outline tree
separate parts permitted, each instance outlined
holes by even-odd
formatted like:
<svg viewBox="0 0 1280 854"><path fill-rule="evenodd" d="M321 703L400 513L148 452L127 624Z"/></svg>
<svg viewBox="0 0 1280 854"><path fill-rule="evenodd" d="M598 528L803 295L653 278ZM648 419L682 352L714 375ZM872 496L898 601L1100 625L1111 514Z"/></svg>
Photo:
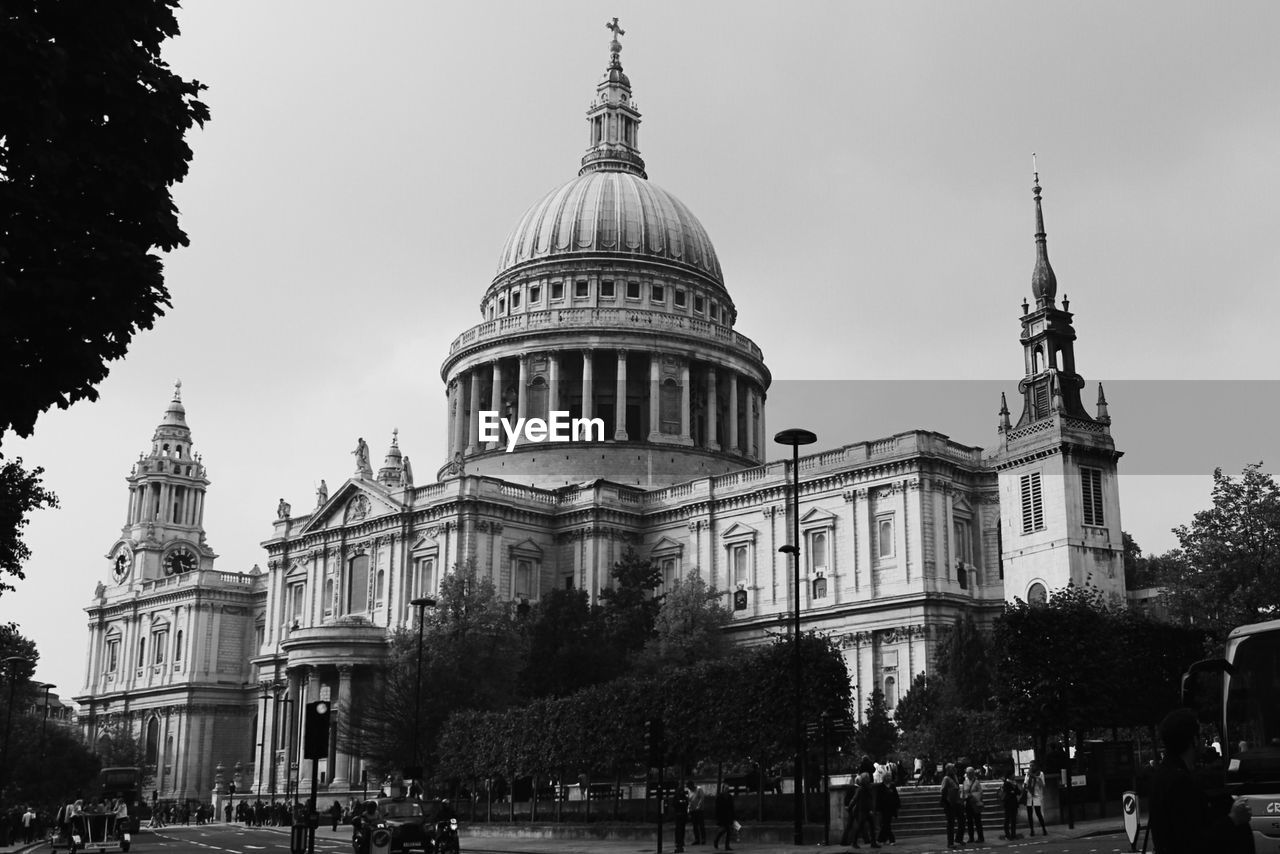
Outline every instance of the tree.
<svg viewBox="0 0 1280 854"><path fill-rule="evenodd" d="M733 645L723 630L729 624L732 615L723 602L724 594L706 583L696 570L682 579L675 579L670 589L661 599L654 625L654 634L645 647L641 659L642 666L651 671L689 664L702 660L716 660L726 656Z"/></svg>
<svg viewBox="0 0 1280 854"><path fill-rule="evenodd" d="M30 436L39 412L98 397L94 386L107 376L106 363L124 356L135 332L149 328L170 302L156 249L172 250L189 242L179 223L169 188L186 176L192 153L184 138L188 130L209 120L208 108L197 98L205 86L176 76L160 58L161 43L179 33L172 0L123 4L23 3L6 7L0 36L0 288L5 295L0 320L0 386L6 393L0 429Z"/></svg>
<svg viewBox="0 0 1280 854"><path fill-rule="evenodd" d="M980 630L971 615L966 614L963 619L956 619L950 634L941 646L938 664L939 686L942 692L941 701L943 705L977 711L991 709L994 703L990 662L992 658L991 642L987 634Z"/></svg>
<svg viewBox="0 0 1280 854"><path fill-rule="evenodd" d="M617 661L602 640L602 625L598 612L590 606L586 590L556 588L543 595L529 614L527 655L520 676L522 695L529 698L567 695L579 689L620 675Z"/></svg>
<svg viewBox="0 0 1280 854"><path fill-rule="evenodd" d="M862 754L867 755L878 761L886 759L893 750L898 741L899 733L898 728L888 714L884 693L877 687L872 692L867 702L865 720L857 729L854 736L855 745Z"/></svg>
<svg viewBox="0 0 1280 854"><path fill-rule="evenodd" d="M1172 614L1210 630L1221 640L1235 626L1280 616L1280 485L1256 463L1245 466L1239 478L1230 477L1215 469L1211 508L1195 514L1191 523L1173 529L1181 544L1181 560L1162 567L1161 579Z"/></svg>
<svg viewBox="0 0 1280 854"><path fill-rule="evenodd" d="M25 578L23 567L32 554L22 536L30 512L44 507L51 508L59 506L57 496L42 487L41 475L44 469L24 470L22 460L18 459L0 464L0 594L16 588L4 581L5 574L21 579Z"/></svg>
<svg viewBox="0 0 1280 854"><path fill-rule="evenodd" d="M635 550L629 548L610 571L613 586L601 592L606 639L623 655L638 653L653 636L656 618L661 602L653 595L662 582L661 568L650 559L641 558Z"/></svg>

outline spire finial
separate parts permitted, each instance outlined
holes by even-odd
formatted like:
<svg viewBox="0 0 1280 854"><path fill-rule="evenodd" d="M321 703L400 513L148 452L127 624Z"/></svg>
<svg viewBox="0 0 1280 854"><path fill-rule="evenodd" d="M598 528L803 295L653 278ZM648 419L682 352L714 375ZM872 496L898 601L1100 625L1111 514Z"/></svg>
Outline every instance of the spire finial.
<svg viewBox="0 0 1280 854"><path fill-rule="evenodd" d="M174 401L181 401L181 387L182 383L180 378L175 381L174 396Z"/></svg>
<svg viewBox="0 0 1280 854"><path fill-rule="evenodd" d="M1007 404L1005 393L1001 391L1001 404L999 412L1000 420L998 432L1003 433L1011 430L1010 413Z"/></svg>
<svg viewBox="0 0 1280 854"><path fill-rule="evenodd" d="M398 447L398 427L393 428L393 432L392 447Z"/></svg>
<svg viewBox="0 0 1280 854"><path fill-rule="evenodd" d="M620 60L619 55L622 47L618 37L625 35L625 30L619 25L617 17L613 17L611 22L606 23L606 28L613 32L613 37L610 43L611 55L611 64L616 66L620 65Z"/></svg>
<svg viewBox="0 0 1280 854"><path fill-rule="evenodd" d="M1033 188L1036 216L1036 260L1032 278L1032 290L1037 308L1052 307L1056 296L1056 277L1049 263L1047 255L1047 243L1041 201L1041 188L1038 181L1038 168L1034 173ZM1034 152L1033 154L1033 170L1036 166Z"/></svg>

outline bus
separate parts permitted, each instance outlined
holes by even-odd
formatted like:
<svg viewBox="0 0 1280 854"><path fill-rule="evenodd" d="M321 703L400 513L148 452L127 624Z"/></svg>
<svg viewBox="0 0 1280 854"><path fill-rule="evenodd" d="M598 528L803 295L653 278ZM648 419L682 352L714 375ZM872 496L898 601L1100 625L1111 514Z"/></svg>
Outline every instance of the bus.
<svg viewBox="0 0 1280 854"><path fill-rule="evenodd" d="M142 774L140 768L124 766L102 768L99 774L99 783L102 799L123 799L128 806L129 820L126 830L130 833L138 833L140 821Z"/></svg>
<svg viewBox="0 0 1280 854"><path fill-rule="evenodd" d="M1253 817L1251 824L1257 854L1280 854L1280 619L1237 627L1228 634L1223 658L1196 662L1182 680L1184 702L1200 711L1202 719L1212 719L1218 725L1222 762L1217 763L1215 778L1229 796L1249 799Z"/></svg>

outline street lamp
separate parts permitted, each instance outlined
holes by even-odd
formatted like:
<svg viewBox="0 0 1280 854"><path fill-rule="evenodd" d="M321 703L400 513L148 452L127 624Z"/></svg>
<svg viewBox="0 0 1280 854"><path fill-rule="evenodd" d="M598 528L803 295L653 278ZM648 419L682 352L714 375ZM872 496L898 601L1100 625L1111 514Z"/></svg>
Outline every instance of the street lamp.
<svg viewBox="0 0 1280 854"><path fill-rule="evenodd" d="M9 681L9 704L6 719L2 749L0 753L0 803L2 803L7 782L7 774L9 762L9 744L16 687L19 676L18 670L21 665L31 666L32 662L21 656L10 656L3 659L6 675Z"/></svg>
<svg viewBox="0 0 1280 854"><path fill-rule="evenodd" d="M47 752L47 744L46 740L47 726L50 711L49 702L49 691L57 685L51 683L42 683L36 687L44 690L44 714L42 722L41 737L41 759L46 758Z"/></svg>
<svg viewBox="0 0 1280 854"><path fill-rule="evenodd" d="M793 530L792 543L780 548L780 552L790 554L793 563L794 595L793 675L794 683L795 766L793 790L794 830L794 845L803 845L804 771L804 731L802 715L802 685L800 641L801 595L800 576L799 476L798 467L800 446L814 444L818 439L813 432L799 428L791 428L777 433L774 438L775 443L792 446L792 514Z"/></svg>
<svg viewBox="0 0 1280 854"><path fill-rule="evenodd" d="M419 749L420 731L421 690L424 617L425 608L435 606L437 601L428 597L422 597L411 600L411 604L417 609L418 629L417 659L416 666L414 731L413 742L413 752L411 762L415 763L405 770L405 776L420 782L423 772L423 767L419 765L420 759Z"/></svg>

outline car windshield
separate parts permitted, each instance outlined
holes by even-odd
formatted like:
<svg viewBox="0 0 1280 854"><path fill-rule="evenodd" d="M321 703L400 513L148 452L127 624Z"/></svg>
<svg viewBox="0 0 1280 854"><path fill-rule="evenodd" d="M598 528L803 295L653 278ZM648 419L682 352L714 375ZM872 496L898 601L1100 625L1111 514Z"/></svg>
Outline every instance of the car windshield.
<svg viewBox="0 0 1280 854"><path fill-rule="evenodd" d="M422 813L419 803L409 801L404 801L402 802L391 802L381 804L379 809L383 816L387 818L405 818L420 817Z"/></svg>

